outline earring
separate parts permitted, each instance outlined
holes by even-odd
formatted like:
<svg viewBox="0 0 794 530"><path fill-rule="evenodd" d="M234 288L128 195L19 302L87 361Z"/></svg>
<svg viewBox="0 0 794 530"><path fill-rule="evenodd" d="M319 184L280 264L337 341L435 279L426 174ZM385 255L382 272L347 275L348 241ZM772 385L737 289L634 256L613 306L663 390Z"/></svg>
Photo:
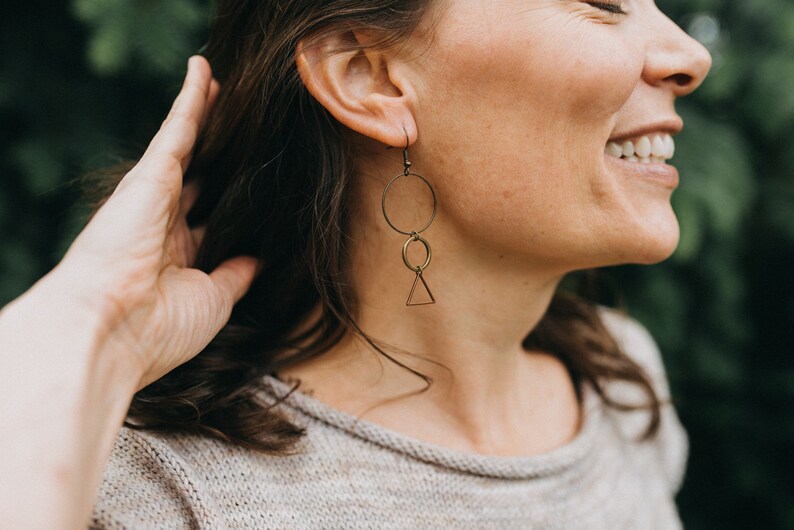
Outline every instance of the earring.
<svg viewBox="0 0 794 530"><path fill-rule="evenodd" d="M382 197L382 211L388 225L397 232L409 236L403 245L402 256L404 265L417 274L406 302L406 306L425 305L435 303L435 299L423 275L423 271L429 266L431 259L431 248L427 240L418 235L427 229L434 220L437 209L437 201L434 188L423 176L410 171L411 163L408 158L408 152L409 140L407 132L404 127L406 138L406 145L403 151L403 172L392 178L384 189ZM398 179L411 176L418 178L429 187L433 198L433 210L429 221L420 230L405 231L395 226L391 221L386 211L386 198L391 185ZM426 253L426 258L423 264L415 265L410 262L407 254L409 246L416 241L420 242L424 246ZM415 292L420 282L422 286L429 296L430 301L417 302L413 301Z"/></svg>

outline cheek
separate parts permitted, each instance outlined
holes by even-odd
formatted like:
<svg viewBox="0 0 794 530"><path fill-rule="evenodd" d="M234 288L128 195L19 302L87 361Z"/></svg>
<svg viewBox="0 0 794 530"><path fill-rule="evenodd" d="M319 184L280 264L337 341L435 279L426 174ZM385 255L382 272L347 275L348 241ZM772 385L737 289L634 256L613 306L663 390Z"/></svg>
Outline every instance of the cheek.
<svg viewBox="0 0 794 530"><path fill-rule="evenodd" d="M532 117L536 122L553 123L553 118L563 115L575 122L610 117L623 106L640 80L644 54L629 42L630 36L621 34L619 28L597 24L565 13L532 17L525 21L487 19L481 12L478 24L467 24L467 17L474 15L461 11L459 19L451 20L437 38L438 45L430 58L428 96L443 107L458 107L470 116L486 107L491 117Z"/></svg>
<svg viewBox="0 0 794 530"><path fill-rule="evenodd" d="M642 70L642 51L631 51L615 28L560 14L537 18L536 23L497 22L480 13L478 18L461 10L459 18L443 26L455 29L454 33L439 31L432 51L425 58L418 124L422 156L442 179L438 183L447 217L468 234L509 245L530 243L550 258L557 248L563 257L570 247L591 238L594 225L600 224L605 207L614 201L614 183L605 181L600 173L604 144L614 124L614 117L635 90Z"/></svg>
<svg viewBox="0 0 794 530"><path fill-rule="evenodd" d="M421 61L423 67L418 116L419 130L427 148L437 157L456 152L456 157L444 172L463 175L467 170L541 176L572 175L573 163L582 159L595 163L614 124L614 116L629 98L639 81L642 68L642 51L631 49L616 27L601 25L564 13L553 12L547 17L531 10L524 20L511 20L508 16L460 8L451 12L447 21L439 27L432 48ZM462 167L460 159L465 159L470 166Z"/></svg>

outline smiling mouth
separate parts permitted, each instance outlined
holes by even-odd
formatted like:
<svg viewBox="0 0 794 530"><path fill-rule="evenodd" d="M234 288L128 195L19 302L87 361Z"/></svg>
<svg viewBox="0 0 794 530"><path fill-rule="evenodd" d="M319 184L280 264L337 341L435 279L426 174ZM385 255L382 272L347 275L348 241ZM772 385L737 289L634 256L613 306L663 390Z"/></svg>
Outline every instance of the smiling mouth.
<svg viewBox="0 0 794 530"><path fill-rule="evenodd" d="M645 163L664 163L673 157L675 150L675 144L671 135L666 133L658 133L656 134L644 135L624 140L620 142L611 141L606 144L605 149L605 154L630 162Z"/></svg>

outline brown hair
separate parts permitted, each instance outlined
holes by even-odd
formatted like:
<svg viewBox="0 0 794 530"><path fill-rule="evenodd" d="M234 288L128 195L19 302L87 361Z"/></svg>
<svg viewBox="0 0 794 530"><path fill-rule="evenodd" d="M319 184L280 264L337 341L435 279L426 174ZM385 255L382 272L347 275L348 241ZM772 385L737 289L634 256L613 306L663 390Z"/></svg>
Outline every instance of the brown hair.
<svg viewBox="0 0 794 530"><path fill-rule="evenodd" d="M324 353L349 332L358 334L380 353L396 362L374 339L365 335L355 323L356 299L345 280L349 188L353 174L352 148L345 139L344 128L307 92L296 71L294 55L297 44L324 31L347 27L366 28L383 37L380 46L395 45L411 33L428 11L430 0L221 0L218 5L205 53L223 89L197 145L195 155L185 179L201 181L201 195L188 217L189 224L208 226L194 266L208 272L230 256L244 254L260 257L265 265L246 296L237 304L228 324L201 354L135 394L126 425L136 428L199 432L271 454L288 454L304 431L258 398L265 375ZM543 319L525 340L525 347L541 349L558 357L567 366L579 394L581 380L589 381L608 406L623 410L650 409L650 424L641 439L651 439L658 429L660 403L643 369L622 353L600 320L595 306L574 295L558 292ZM612 379L636 383L649 398L645 405L615 403L604 393L604 384Z"/></svg>

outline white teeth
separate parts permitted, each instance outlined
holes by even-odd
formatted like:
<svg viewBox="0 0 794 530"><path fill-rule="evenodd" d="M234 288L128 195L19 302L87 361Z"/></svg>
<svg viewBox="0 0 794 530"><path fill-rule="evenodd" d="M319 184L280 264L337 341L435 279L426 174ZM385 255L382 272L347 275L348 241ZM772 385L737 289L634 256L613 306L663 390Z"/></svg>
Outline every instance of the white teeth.
<svg viewBox="0 0 794 530"><path fill-rule="evenodd" d="M622 152L623 156L628 157L634 155L634 145L632 141L627 141L622 144Z"/></svg>
<svg viewBox="0 0 794 530"><path fill-rule="evenodd" d="M665 142L667 147L667 151L666 156L669 159L673 158L675 150L675 143L671 136L669 135L665 135Z"/></svg>
<svg viewBox="0 0 794 530"><path fill-rule="evenodd" d="M666 143L661 136L655 135L651 143L651 155L658 157L664 157L667 153L668 149Z"/></svg>
<svg viewBox="0 0 794 530"><path fill-rule="evenodd" d="M623 153L623 149L621 145L615 142L609 142L606 147L606 153L612 156L621 157Z"/></svg>
<svg viewBox="0 0 794 530"><path fill-rule="evenodd" d="M667 160L673 157L675 149L674 139L668 134L654 134L656 135L638 137L631 140L627 140L620 143L612 141L608 142L605 148L605 153L615 157L619 157L627 161L645 163L663 163Z"/></svg>
<svg viewBox="0 0 794 530"><path fill-rule="evenodd" d="M635 148L635 152L638 156L642 158L646 158L650 156L651 152L651 142L647 136L642 136L637 142Z"/></svg>

